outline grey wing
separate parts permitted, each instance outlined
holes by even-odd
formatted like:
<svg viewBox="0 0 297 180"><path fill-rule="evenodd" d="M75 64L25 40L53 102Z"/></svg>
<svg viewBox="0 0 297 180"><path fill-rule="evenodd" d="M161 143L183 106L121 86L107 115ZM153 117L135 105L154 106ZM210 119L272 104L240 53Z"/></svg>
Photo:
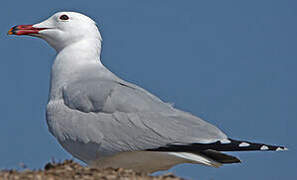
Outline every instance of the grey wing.
<svg viewBox="0 0 297 180"><path fill-rule="evenodd" d="M88 131L98 131L102 137L100 140L100 147L102 150L110 153L124 151L152 149L171 144L180 144L197 143L214 142L227 137L217 128L201 119L190 114L176 109L160 100L156 97L142 89L134 85L128 83L102 79L102 80L95 79L81 82L74 82L66 86L63 91L63 97L65 105L67 106L72 117L79 117L78 121L86 121L85 124L92 127ZM90 137L88 141L96 140L96 137ZM79 123L83 126L83 123Z"/></svg>
<svg viewBox="0 0 297 180"><path fill-rule="evenodd" d="M63 100L67 106L73 109L79 110L83 112L100 112L111 113L119 111L120 112L165 112L169 113L174 111L174 108L158 99L158 98L134 85L127 83L123 81L119 82L120 81L101 79L89 79L91 80L77 81L69 84L63 88Z"/></svg>

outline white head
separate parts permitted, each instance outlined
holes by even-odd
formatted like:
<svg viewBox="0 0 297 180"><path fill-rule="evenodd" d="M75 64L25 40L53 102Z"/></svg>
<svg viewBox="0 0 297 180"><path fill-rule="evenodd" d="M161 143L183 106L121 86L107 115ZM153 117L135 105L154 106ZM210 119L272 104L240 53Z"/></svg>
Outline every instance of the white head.
<svg viewBox="0 0 297 180"><path fill-rule="evenodd" d="M9 30L8 34L21 35L26 35L33 36L41 38L45 40L58 52L69 45L74 43L85 39L89 39L101 42L101 36L95 22L90 18L82 14L75 12L58 12L46 20L40 23L32 25L21 25L13 27Z"/></svg>

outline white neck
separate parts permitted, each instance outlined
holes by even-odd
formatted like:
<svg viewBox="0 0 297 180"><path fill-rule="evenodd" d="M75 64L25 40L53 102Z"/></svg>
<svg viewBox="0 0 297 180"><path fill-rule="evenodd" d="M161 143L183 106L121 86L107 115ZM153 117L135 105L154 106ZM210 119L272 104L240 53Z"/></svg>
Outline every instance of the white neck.
<svg viewBox="0 0 297 180"><path fill-rule="evenodd" d="M99 70L104 67L100 61L101 45L101 41L97 39L93 39L84 39L71 44L59 51L52 67L51 77L51 81L50 98L61 98L62 94L61 93L61 88L68 83L79 79L82 72L86 71L86 69L90 70L95 68Z"/></svg>
<svg viewBox="0 0 297 180"><path fill-rule="evenodd" d="M83 63L83 62L96 60L97 62L101 64L100 58L101 50L101 42L99 39L93 38L86 38L79 41L73 43L69 45L62 49L58 50L57 51L57 58L68 59L74 63Z"/></svg>

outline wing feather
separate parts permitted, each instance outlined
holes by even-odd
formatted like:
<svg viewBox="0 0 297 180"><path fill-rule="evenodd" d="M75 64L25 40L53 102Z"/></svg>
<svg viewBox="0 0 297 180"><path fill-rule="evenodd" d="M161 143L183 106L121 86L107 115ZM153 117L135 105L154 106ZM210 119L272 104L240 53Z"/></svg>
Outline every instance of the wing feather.
<svg viewBox="0 0 297 180"><path fill-rule="evenodd" d="M94 148L97 143L99 151L103 154L108 155L125 151L136 151L140 150L153 149L171 144L181 144L213 142L226 138L226 135L214 126L193 115L176 109L144 90L134 85L132 86L128 83L113 81L95 79L82 82L77 81L69 84L63 88L63 102L48 108L47 113L48 123L53 123L50 127L56 126L51 129L58 129L60 130L52 133L62 141L78 141L87 144L92 144L91 148ZM51 119L59 119L59 121L51 122ZM59 118L50 118L53 116L59 116ZM74 147L64 147L70 150ZM58 108L61 114L57 113ZM54 107L55 111L50 109ZM74 127L76 124L79 128Z"/></svg>

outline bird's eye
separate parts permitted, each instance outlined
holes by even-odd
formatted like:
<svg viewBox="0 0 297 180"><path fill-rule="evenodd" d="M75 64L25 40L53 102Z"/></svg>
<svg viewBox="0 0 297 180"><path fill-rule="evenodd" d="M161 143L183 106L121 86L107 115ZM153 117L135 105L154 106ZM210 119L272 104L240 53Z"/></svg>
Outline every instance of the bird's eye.
<svg viewBox="0 0 297 180"><path fill-rule="evenodd" d="M66 15L62 15L58 18L61 20L68 20L70 18Z"/></svg>

